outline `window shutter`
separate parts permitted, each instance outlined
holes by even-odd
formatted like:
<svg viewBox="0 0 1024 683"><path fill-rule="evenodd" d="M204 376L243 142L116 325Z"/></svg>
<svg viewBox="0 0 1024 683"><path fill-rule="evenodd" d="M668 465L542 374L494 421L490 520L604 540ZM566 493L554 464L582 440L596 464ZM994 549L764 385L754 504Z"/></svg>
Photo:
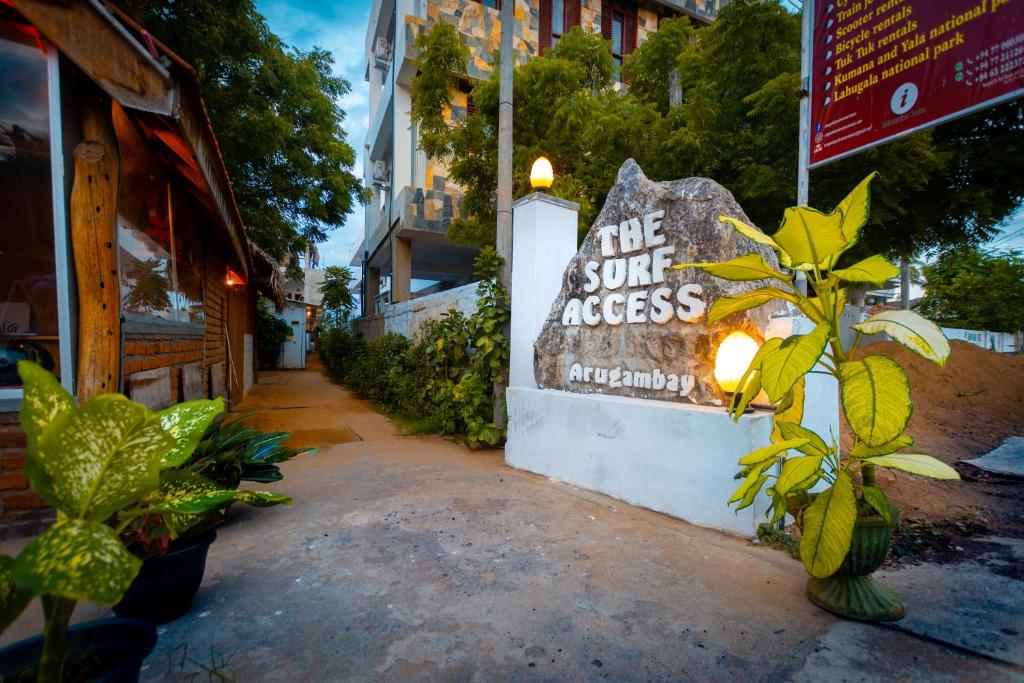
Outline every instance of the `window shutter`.
<svg viewBox="0 0 1024 683"><path fill-rule="evenodd" d="M502 5L502 0L495 0L495 8L500 12Z"/></svg>
<svg viewBox="0 0 1024 683"><path fill-rule="evenodd" d="M467 116L472 116L477 114L478 110L477 106L475 102L471 96L467 96Z"/></svg>
<svg viewBox="0 0 1024 683"><path fill-rule="evenodd" d="M573 27L581 25L581 0L567 0L566 5L565 26L566 32Z"/></svg>
<svg viewBox="0 0 1024 683"><path fill-rule="evenodd" d="M633 14L623 14L623 57L627 56L635 49L637 40L637 17L635 13Z"/></svg>
<svg viewBox="0 0 1024 683"><path fill-rule="evenodd" d="M539 51L543 52L551 47L552 39L552 0L540 0L539 33Z"/></svg>
<svg viewBox="0 0 1024 683"><path fill-rule="evenodd" d="M601 33L604 40L611 40L612 36L612 15L613 11L612 7L612 3L607 0L602 0L601 7Z"/></svg>

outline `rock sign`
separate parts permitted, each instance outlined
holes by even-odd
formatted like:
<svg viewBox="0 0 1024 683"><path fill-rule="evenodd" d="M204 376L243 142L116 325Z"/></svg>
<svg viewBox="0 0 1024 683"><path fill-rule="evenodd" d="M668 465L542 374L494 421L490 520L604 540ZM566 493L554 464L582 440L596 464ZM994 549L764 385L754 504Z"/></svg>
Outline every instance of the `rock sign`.
<svg viewBox="0 0 1024 683"><path fill-rule="evenodd" d="M718 219L722 214L750 222L729 191L710 179L696 178L664 182L651 182L632 158L623 164L602 210L564 274L562 290L552 306L535 346L535 376L540 387L583 393L598 393L720 406L725 397L713 377L714 356L719 342L733 330L743 330L760 342L774 309L770 306L732 315L714 324L706 324L706 311L718 297L771 285L771 281L731 282L720 280L695 269L673 270L672 264L724 261L758 251L773 268L778 268L777 256L766 246L758 245Z"/></svg>

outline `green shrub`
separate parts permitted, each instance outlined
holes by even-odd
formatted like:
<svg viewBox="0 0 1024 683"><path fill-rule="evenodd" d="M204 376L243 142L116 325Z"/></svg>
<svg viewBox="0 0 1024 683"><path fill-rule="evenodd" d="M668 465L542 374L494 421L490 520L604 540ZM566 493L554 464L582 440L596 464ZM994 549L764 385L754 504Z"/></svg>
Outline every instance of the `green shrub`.
<svg viewBox="0 0 1024 683"><path fill-rule="evenodd" d="M362 395L377 402L390 414L415 423L417 431L434 431L444 434L462 434L468 443L500 444L505 435L493 422L493 384L505 376L508 365L508 342L504 334L504 326L509 317L508 295L497 276L501 261L492 247L485 247L476 261L477 275L481 278L476 312L468 318L455 309L449 310L440 319L424 323L413 340L392 333L373 341L364 342L354 333L336 327L321 335L321 355L328 370Z"/></svg>
<svg viewBox="0 0 1024 683"><path fill-rule="evenodd" d="M257 307L257 324L256 328L257 336L258 361L260 369L272 369L277 367L284 343L291 331L290 326L284 321L276 317L265 299L260 298Z"/></svg>
<svg viewBox="0 0 1024 683"><path fill-rule="evenodd" d="M333 375L343 380L363 347L364 343L361 337L347 328L333 327L322 333L319 342L320 356L327 370Z"/></svg>

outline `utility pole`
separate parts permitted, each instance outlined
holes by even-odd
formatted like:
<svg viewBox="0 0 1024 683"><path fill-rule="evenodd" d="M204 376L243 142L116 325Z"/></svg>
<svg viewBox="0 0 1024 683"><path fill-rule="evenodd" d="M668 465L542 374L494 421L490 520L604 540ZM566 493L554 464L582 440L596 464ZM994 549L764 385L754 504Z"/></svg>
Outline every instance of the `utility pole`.
<svg viewBox="0 0 1024 683"><path fill-rule="evenodd" d="M799 109L798 174L797 199L797 206L807 206L809 202L809 165L811 129L810 117L811 109L811 50L813 38L813 0L803 0L802 9L801 72L801 85ZM807 275L801 271L795 271L795 283L798 289L806 295L807 291Z"/></svg>
<svg viewBox="0 0 1024 683"><path fill-rule="evenodd" d="M513 90L513 68L514 0L504 0L501 4L500 16L501 24L500 46L498 154L498 168L496 249L498 254L504 261L499 273L500 282L509 292L511 288L512 255L513 137L512 108ZM505 428L506 418L504 405L507 377L494 385L493 408L494 424L500 428ZM503 332L506 339L510 339L510 324L506 321Z"/></svg>

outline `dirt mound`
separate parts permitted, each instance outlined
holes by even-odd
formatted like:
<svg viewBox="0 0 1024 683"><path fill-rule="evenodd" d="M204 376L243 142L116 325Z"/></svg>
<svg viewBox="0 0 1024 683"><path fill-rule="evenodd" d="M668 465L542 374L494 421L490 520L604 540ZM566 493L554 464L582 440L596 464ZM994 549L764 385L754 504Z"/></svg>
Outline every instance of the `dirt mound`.
<svg viewBox="0 0 1024 683"><path fill-rule="evenodd" d="M964 342L953 341L950 361L942 369L894 342L876 342L858 351L857 358L873 354L884 355L898 362L906 371L911 382L914 411L907 431L916 439L912 451L930 454L953 466L960 460L979 456L996 447L1008 436L1024 435L1024 356L1001 355ZM893 503L902 509L904 517L931 522L966 519L976 520L993 532L1003 535L1024 536L1020 510L1024 495L1024 484L1019 480L990 476L971 466L957 465L964 482L937 482L899 474L892 480L882 481ZM843 448L848 449L853 440L844 422L843 427Z"/></svg>
<svg viewBox="0 0 1024 683"><path fill-rule="evenodd" d="M919 449L925 440L942 448L933 454L951 464L957 459L976 457L996 447L1008 436L1024 434L1024 355L1008 356L992 352L964 342L953 341L951 356L946 366L941 368L894 342L878 342L859 350L856 357L874 354L887 356L900 364L906 371L911 382L914 411L909 427L910 433L916 437Z"/></svg>

